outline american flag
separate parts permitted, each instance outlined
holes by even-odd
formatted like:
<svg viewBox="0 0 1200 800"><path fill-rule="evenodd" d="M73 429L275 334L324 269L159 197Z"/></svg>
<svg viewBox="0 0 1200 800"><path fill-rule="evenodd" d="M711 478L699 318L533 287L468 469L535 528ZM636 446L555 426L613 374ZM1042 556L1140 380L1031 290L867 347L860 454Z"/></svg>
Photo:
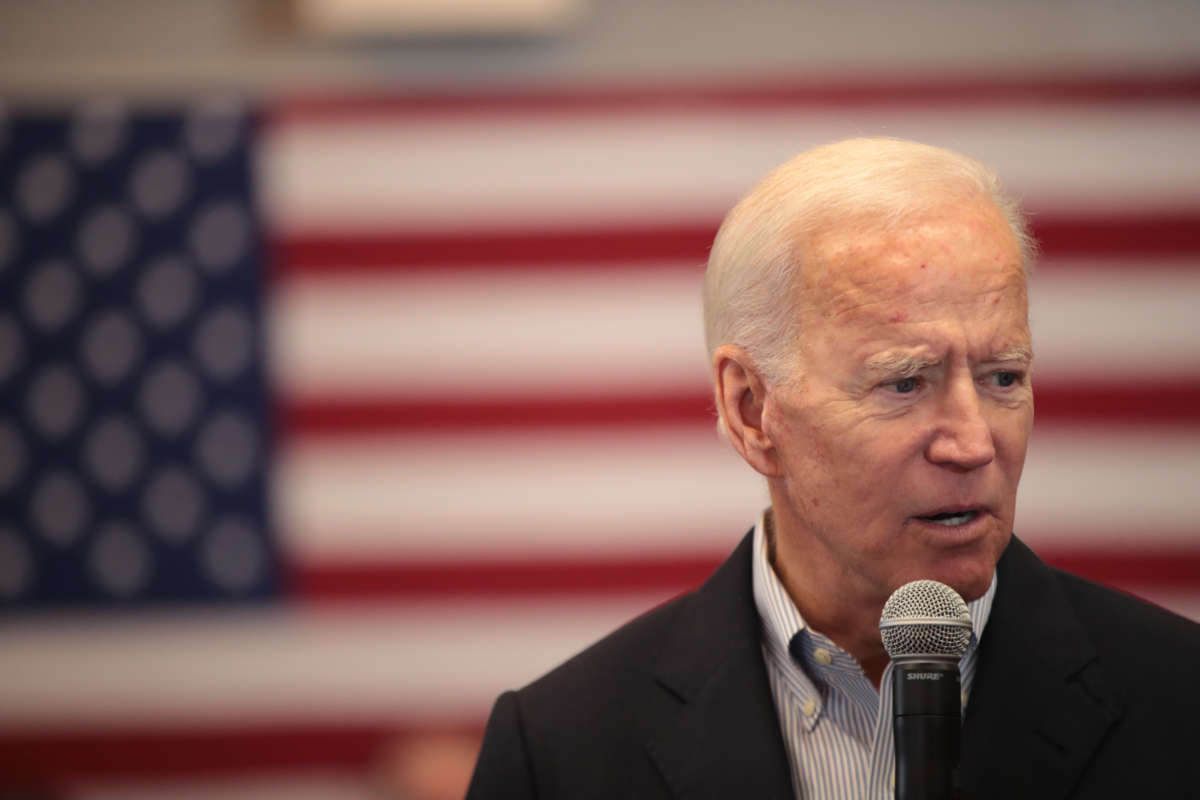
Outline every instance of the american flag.
<svg viewBox="0 0 1200 800"><path fill-rule="evenodd" d="M0 378L5 386L1 430L4 500L0 597L9 612L65 605L111 606L258 597L275 594L278 572L266 532L264 465L269 443L261 348L261 237L253 215L248 141L253 120L233 110L199 107L191 114L127 114L111 104L91 105L74 114L28 113L8 121L0 176L4 306L0 316Z"/></svg>
<svg viewBox="0 0 1200 800"><path fill-rule="evenodd" d="M700 327L699 282L709 243L722 214L768 168L809 146L852 135L893 135L953 147L991 162L1029 208L1044 252L1032 286L1037 422L1018 502L1017 532L1049 560L1200 619L1200 262L1200 78L596 89L452 95L298 96L246 104L205 100L174 108L90 102L66 109L10 109L0 128L0 662L0 782L69 797L365 797L368 772L392 746L435 732L478 732L496 692L527 682L628 617L702 581L767 502L762 482L716 436Z"/></svg>

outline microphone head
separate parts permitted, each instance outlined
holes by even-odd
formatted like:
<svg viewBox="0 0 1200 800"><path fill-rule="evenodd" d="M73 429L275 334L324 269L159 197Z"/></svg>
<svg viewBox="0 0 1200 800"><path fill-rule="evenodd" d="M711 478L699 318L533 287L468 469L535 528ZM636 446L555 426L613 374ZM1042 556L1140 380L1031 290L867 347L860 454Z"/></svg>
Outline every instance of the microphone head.
<svg viewBox="0 0 1200 800"><path fill-rule="evenodd" d="M892 659L905 656L936 656L960 658L967 648L973 628L966 603L951 587L933 580L917 580L897 588L885 603L879 625L884 646Z"/></svg>

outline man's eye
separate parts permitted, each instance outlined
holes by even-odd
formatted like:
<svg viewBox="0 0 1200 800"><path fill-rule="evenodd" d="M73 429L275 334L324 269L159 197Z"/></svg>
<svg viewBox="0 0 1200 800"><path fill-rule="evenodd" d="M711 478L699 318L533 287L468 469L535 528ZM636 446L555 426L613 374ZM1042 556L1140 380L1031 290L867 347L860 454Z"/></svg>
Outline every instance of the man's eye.
<svg viewBox="0 0 1200 800"><path fill-rule="evenodd" d="M1020 374L1013 371L1000 371L993 374L996 385L1002 388L1007 388L1016 384L1020 378Z"/></svg>
<svg viewBox="0 0 1200 800"><path fill-rule="evenodd" d="M894 382L892 385L897 393L911 393L917 388L918 384L917 378L910 377L908 378L904 378Z"/></svg>

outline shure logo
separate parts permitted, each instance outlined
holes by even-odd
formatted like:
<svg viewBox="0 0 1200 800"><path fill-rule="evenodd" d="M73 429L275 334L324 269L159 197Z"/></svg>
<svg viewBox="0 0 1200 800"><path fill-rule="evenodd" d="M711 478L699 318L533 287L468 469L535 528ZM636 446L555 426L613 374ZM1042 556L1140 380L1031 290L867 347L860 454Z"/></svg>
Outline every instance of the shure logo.
<svg viewBox="0 0 1200 800"><path fill-rule="evenodd" d="M943 678L943 673L933 672L916 672L907 674L907 680L939 680Z"/></svg>

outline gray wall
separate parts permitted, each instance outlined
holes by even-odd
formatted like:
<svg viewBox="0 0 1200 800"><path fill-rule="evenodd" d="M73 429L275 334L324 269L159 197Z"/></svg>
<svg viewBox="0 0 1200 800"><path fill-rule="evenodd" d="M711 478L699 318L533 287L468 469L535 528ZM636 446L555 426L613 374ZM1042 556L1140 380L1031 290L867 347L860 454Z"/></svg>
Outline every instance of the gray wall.
<svg viewBox="0 0 1200 800"><path fill-rule="evenodd" d="M428 87L448 84L467 85L747 79L906 76L915 77L1045 73L1121 74L1189 70L1200 68L1200 2L1193 0L1118 1L1114 0L1007 0L1003 2L848 0L828 3L777 0L589 0L583 19L560 35L535 39L343 42L320 41L299 35L290 21L290 4L281 0L8 0L0 3L0 93L38 96L91 89L155 92L197 87L263 90L319 85Z"/></svg>

